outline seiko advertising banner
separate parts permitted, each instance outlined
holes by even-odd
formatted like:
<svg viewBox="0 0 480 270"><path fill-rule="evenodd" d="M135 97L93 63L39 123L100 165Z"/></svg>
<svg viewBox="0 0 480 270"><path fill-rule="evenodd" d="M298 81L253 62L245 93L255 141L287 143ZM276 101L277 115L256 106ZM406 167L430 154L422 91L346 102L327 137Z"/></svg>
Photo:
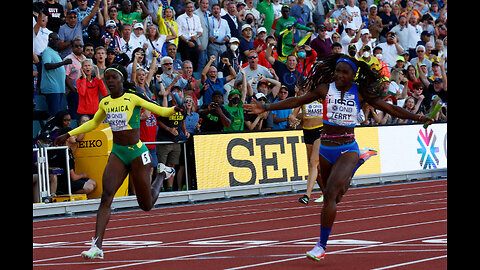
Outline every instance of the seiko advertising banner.
<svg viewBox="0 0 480 270"><path fill-rule="evenodd" d="M293 130L289 131L280 131L194 135L196 173L197 177L197 189L203 189L293 181L306 181L308 176L308 162L306 148L303 142L303 130ZM372 157L359 168L355 175L363 175L396 172L425 169L447 168L447 124L440 123L431 125L425 130L421 124L416 125L368 127L360 127L355 129L356 139L360 149L367 147L378 150L378 155Z"/></svg>

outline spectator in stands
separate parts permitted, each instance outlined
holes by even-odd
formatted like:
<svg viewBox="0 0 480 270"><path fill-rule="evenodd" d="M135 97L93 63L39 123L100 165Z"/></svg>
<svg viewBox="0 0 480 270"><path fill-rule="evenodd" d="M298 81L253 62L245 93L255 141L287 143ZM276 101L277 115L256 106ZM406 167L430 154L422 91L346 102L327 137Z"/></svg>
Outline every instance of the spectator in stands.
<svg viewBox="0 0 480 270"><path fill-rule="evenodd" d="M160 63L161 64L161 68L163 72L160 77L161 77L161 81L163 85L163 86L168 93L172 90L174 86L178 86L180 89L184 89L187 85L188 81L181 76L182 72L180 71L174 70L173 66L173 62L172 58L168 56L163 56ZM168 101L170 101L172 97L168 96Z"/></svg>
<svg viewBox="0 0 480 270"><path fill-rule="evenodd" d="M445 59L442 58L441 60L438 64L440 68L441 73L441 77L436 77L435 76L433 80L426 78L426 74L423 70L419 69L419 77L421 81L425 86L426 91L425 95L429 96L438 95L442 100L442 101L446 103L448 99L447 98L447 75L445 69Z"/></svg>
<svg viewBox="0 0 480 270"><path fill-rule="evenodd" d="M271 45L267 50L266 54L267 56L267 60L272 64L273 68L277 74L279 79L283 86L287 87L288 91L288 97L292 97L295 96L295 86L298 80L302 80L304 75L296 69L298 61L294 54L287 57L286 63L281 62L277 60L270 56L268 56L273 48Z"/></svg>
<svg viewBox="0 0 480 270"><path fill-rule="evenodd" d="M145 51L148 45L147 42L148 42L146 37L144 33L144 25L141 23L137 23L133 25L133 31L130 38L133 50L137 48L143 48Z"/></svg>
<svg viewBox="0 0 480 270"><path fill-rule="evenodd" d="M325 59L332 54L332 39L328 38L326 35L326 28L324 25L320 25L317 29L318 37L316 38L310 43L310 47L316 51L318 60L321 60ZM340 37L338 34L334 36L336 36Z"/></svg>
<svg viewBox="0 0 480 270"><path fill-rule="evenodd" d="M378 45L382 50L382 56L383 56L381 60L387 64L389 68L395 66L396 62L396 60L401 53L403 52L403 48L402 47L399 43L399 39L398 38L394 32L388 32L386 35L386 42L378 44Z"/></svg>
<svg viewBox="0 0 480 270"><path fill-rule="evenodd" d="M132 29L132 25L126 22L123 26L121 33L122 37L120 40L119 45L120 51L124 53L128 56L129 59L132 59L132 55L133 51L136 47L140 47L131 39Z"/></svg>
<svg viewBox="0 0 480 270"><path fill-rule="evenodd" d="M244 115L245 123L245 127L249 130L257 130L266 129L266 120L270 114L270 112L266 111L262 113L257 115L258 114L253 114L245 112L245 117ZM259 92L251 99L252 104L254 99L262 104L266 104L266 99L265 95L261 92ZM262 84L267 84L263 82Z"/></svg>
<svg viewBox="0 0 480 270"><path fill-rule="evenodd" d="M61 57L63 58L72 52L72 41L75 39L79 39L83 42L83 29L87 27L99 8L101 1L97 1L94 6L91 13L82 20L78 20L78 14L75 10L71 10L67 11L66 23L60 26L58 34L60 41L58 46L61 51Z"/></svg>
<svg viewBox="0 0 480 270"><path fill-rule="evenodd" d="M140 1L140 6L142 10L142 12L141 13L137 12L131 12L131 8L132 6L131 1L127 0L123 0L121 3L121 9L118 13L118 19L124 23L135 24L135 22L142 22L144 18L148 17L148 11L146 7L143 2L144 1Z"/></svg>
<svg viewBox="0 0 480 270"><path fill-rule="evenodd" d="M85 43L84 47L83 48L83 55L87 58L89 59L93 59L94 53L94 48L93 44L89 43Z"/></svg>
<svg viewBox="0 0 480 270"><path fill-rule="evenodd" d="M40 12L39 12L37 17L36 22L33 27L33 49L34 53L38 56L41 56L43 51L47 48L48 44L49 34L53 32L47 28L48 20L48 12L45 8L41 8Z"/></svg>
<svg viewBox="0 0 480 270"><path fill-rule="evenodd" d="M75 159L72 153L71 145L76 144L75 136L71 136L65 143L64 145L68 146L69 164L69 171L67 170L66 161L66 154L64 149L58 150L53 150L54 153L49 161L49 166L57 167L62 169L63 173L57 176L58 180L57 190L56 194L68 194L68 182L67 173L71 174L70 175L71 187L71 193L78 194L88 194L92 192L97 186L96 181L87 177L89 176L84 172L77 174L75 171ZM59 135L64 134L73 129L66 127L59 130Z"/></svg>
<svg viewBox="0 0 480 270"><path fill-rule="evenodd" d="M303 76L307 76L317 58L317 54L315 50L311 50L313 49L308 45L304 45L300 46L296 46L296 50L295 48L298 63L296 66L297 71L299 71Z"/></svg>
<svg viewBox="0 0 480 270"><path fill-rule="evenodd" d="M271 35L271 31L272 25L275 19L274 14L273 4L271 0L262 0L264 1L259 1L259 2L256 7L259 13L261 14L260 17L263 18L263 24L259 24L266 28L267 32L267 35Z"/></svg>
<svg viewBox="0 0 480 270"><path fill-rule="evenodd" d="M117 31L116 30L116 25L114 21L113 20L109 20L108 22L107 20L105 31L103 35L102 34L102 39L104 42L107 49L121 50L122 48L120 40L121 40L119 35Z"/></svg>
<svg viewBox="0 0 480 270"><path fill-rule="evenodd" d="M165 23L167 27L172 34L173 35L163 35L159 33L157 26L150 24L147 28L146 38L147 40L146 45L147 43L146 55L147 63L149 64L151 63L153 54L151 53L154 51L159 55L161 60L162 53L162 49L165 43L167 43L176 38L177 38L177 34L170 24L167 20Z"/></svg>
<svg viewBox="0 0 480 270"><path fill-rule="evenodd" d="M266 39L267 37L267 32L265 28L263 27L261 27L257 29L257 35L253 43L254 43L255 50L256 50L258 54L267 49Z"/></svg>
<svg viewBox="0 0 480 270"><path fill-rule="evenodd" d="M289 119L292 113L292 109L284 109L282 110L274 110L271 112L273 116L273 129L287 129ZM287 98L289 94L289 90L286 86L282 85L276 99L274 103L276 103L283 100Z"/></svg>
<svg viewBox="0 0 480 270"><path fill-rule="evenodd" d="M91 7L87 6L88 2L89 1L81 0L77 0L77 7L73 9L73 10L77 12L78 20L82 20L88 16L93 12L94 12L93 18L90 20L86 27L83 28L83 38L88 37L87 29L90 24L97 21L98 20L102 25L104 24L103 17L100 12L100 15L97 19L97 13L99 9L94 10L93 7ZM96 0L96 2L104 2L101 0Z"/></svg>
<svg viewBox="0 0 480 270"><path fill-rule="evenodd" d="M213 54L216 58L213 64L214 66L218 66L219 61L216 60L221 58L220 57L227 49L231 36L230 29L226 20L220 17L220 6L217 4L212 4L212 16L208 17L208 35L209 41L207 51L207 55L208 59Z"/></svg>
<svg viewBox="0 0 480 270"><path fill-rule="evenodd" d="M177 51L177 47L176 45L172 43L168 43L166 46L167 55L173 60L173 69L176 70L181 70L183 65L183 63L180 59L176 58ZM187 58L186 60L188 60Z"/></svg>
<svg viewBox="0 0 480 270"><path fill-rule="evenodd" d="M417 62L419 67L421 64L426 65L428 72L427 76L431 76L433 74L432 69L432 63L429 59L425 57L425 50L426 52L425 46L421 45L418 45L416 48L416 55L418 56L410 60L410 63L416 67L418 73Z"/></svg>
<svg viewBox="0 0 480 270"><path fill-rule="evenodd" d="M391 4L387 2L385 2L383 6L383 11L379 12L379 16L382 20L382 26L383 30L380 33L380 37L379 42L384 42L388 39L387 34L392 28L398 24L398 19L395 14L394 14L390 11L392 11Z"/></svg>
<svg viewBox="0 0 480 270"><path fill-rule="evenodd" d="M359 41L361 34L361 33L360 29L355 28L354 29L355 25L351 23L347 23L345 27L346 35L344 35L341 39L339 43L341 44L344 50L344 51L348 51L349 45L354 44L355 44ZM349 56L355 57L356 56L352 55ZM362 23L362 29L364 25Z"/></svg>
<svg viewBox="0 0 480 270"><path fill-rule="evenodd" d="M224 127L224 131L244 131L244 110L242 106L245 102L247 94L247 85L245 73L244 69L240 67L240 72L242 73L243 77L241 85L241 92L236 89L231 90L228 95L228 104L224 105L224 108L230 113L231 117L231 123L229 127Z"/></svg>
<svg viewBox="0 0 480 270"><path fill-rule="evenodd" d="M193 98L190 94L185 94L183 101L185 105L186 109L185 120L185 125L186 129L189 134L194 134L200 132L200 117L198 113L196 111L196 105Z"/></svg>
<svg viewBox="0 0 480 270"><path fill-rule="evenodd" d="M229 62L230 63L231 63L234 70L238 75L239 71L239 68L243 63L241 59L240 53L238 48L239 48L240 41L235 37L231 37L229 41L229 43L227 47L227 50L220 55L220 59L227 58L228 58ZM225 65L221 61L217 61L217 65L219 73L220 72L222 72L224 77L230 75L230 70L229 72L230 67Z"/></svg>
<svg viewBox="0 0 480 270"><path fill-rule="evenodd" d="M223 58L222 63L227 66L228 66L230 73L227 77L219 78L218 77L217 67L212 66L212 64L216 59L215 55L211 55L209 61L202 71L201 76L201 82L205 85L209 85L207 89L203 88L203 91L200 92L203 97L203 104L207 104L207 105L211 103L213 99L213 93L218 92L222 94L222 99L224 94L226 94L226 90L224 89L224 85L237 77L237 73L234 70L228 58Z"/></svg>
<svg viewBox="0 0 480 270"><path fill-rule="evenodd" d="M193 13L199 17L200 26L203 30L202 33L197 40L199 54L199 58L197 62L197 67L195 67L195 70L198 71L202 70L205 65L207 61L207 49L209 42L209 31L208 18L212 14L208 11L209 7L209 0L198 0L198 7Z"/></svg>
<svg viewBox="0 0 480 270"><path fill-rule="evenodd" d="M230 29L231 37L234 37L240 40L241 36L241 28L242 24L241 19L238 15L238 11L237 10L235 1L229 1L227 4L227 14L221 17L226 20Z"/></svg>
<svg viewBox="0 0 480 270"><path fill-rule="evenodd" d="M184 92L184 96L189 95L193 98L195 107L195 109L198 103L198 99L201 98L200 92L200 88L201 80L198 80L193 77L193 64L190 60L186 60L183 64L182 69L182 78L186 80L187 80L187 84L183 90Z"/></svg>
<svg viewBox="0 0 480 270"><path fill-rule="evenodd" d="M336 42L331 45L332 54L343 54L343 48L340 43Z"/></svg>
<svg viewBox="0 0 480 270"><path fill-rule="evenodd" d="M247 81L248 82L254 79L251 84L254 94L258 93L257 88L257 78L262 75L262 76L270 78L273 78L273 76L267 68L258 64L258 55L256 51L254 50L250 50L249 53L248 58L248 62L249 64L244 68ZM243 74L239 73L235 81L236 83L240 83L243 78ZM269 52L268 48L266 53L267 55L271 55L271 48ZM275 60L274 61L269 63L273 63ZM272 57L270 56L270 58L274 58Z"/></svg>
<svg viewBox="0 0 480 270"><path fill-rule="evenodd" d="M383 59L383 50L381 47L377 46L373 49L373 56L376 57L379 63L380 69L380 75L388 77L392 76L391 75L390 70L391 66L390 68L382 59Z"/></svg>
<svg viewBox="0 0 480 270"><path fill-rule="evenodd" d="M79 39L77 39L72 42L72 52L64 58L67 59L71 59L72 63L68 65L65 65L66 76L65 86L66 84L66 90L68 90L67 97L68 110L73 119L77 119L78 117L77 111L79 102L79 98L76 85L77 79L81 77L82 61L87 58L83 55L83 45Z"/></svg>
<svg viewBox="0 0 480 270"><path fill-rule="evenodd" d="M121 34L121 32L123 29L123 27L124 23L120 20L118 18L118 10L116 5L112 3L112 5L107 8L103 6L104 12L103 11L104 17L104 21L106 22L110 20L113 20L115 23L117 27L119 34ZM105 10L106 8L106 12Z"/></svg>
<svg viewBox="0 0 480 270"><path fill-rule="evenodd" d="M149 98L150 99L154 99L153 93L151 92L149 87L156 69L157 68L156 64L156 60L158 56L158 53L154 51L152 61L148 70L141 68L132 69L132 77L131 81L136 87L136 92ZM136 66L136 61L137 63L139 55L136 55L132 66Z"/></svg>
<svg viewBox="0 0 480 270"><path fill-rule="evenodd" d="M59 38L58 34L53 32L49 34L49 40L48 47L43 51L41 63L42 63L42 69L40 87L41 93L45 95L49 113L52 118L61 108L61 104L62 98L65 92L65 86L66 74L64 66L72 63L72 59L68 59L62 60L58 52Z"/></svg>
<svg viewBox="0 0 480 270"><path fill-rule="evenodd" d="M48 13L48 21L46 27L50 30L54 32L58 33L60 27L64 22L65 24L65 14L63 6L58 3L58 1L52 0L47 0L44 2L45 8L44 10Z"/></svg>
<svg viewBox="0 0 480 270"><path fill-rule="evenodd" d="M131 80L131 76L133 64L135 57L139 57L137 59L136 68L143 68L148 71L148 67L145 55L145 51L143 48L139 47L135 49L134 49L132 54L132 58L130 60L129 64L127 65L128 79L129 80Z"/></svg>
<svg viewBox="0 0 480 270"><path fill-rule="evenodd" d="M84 59L81 64L81 76L77 80L76 85L79 97L79 100L77 112L80 115L87 114L91 119L98 109L99 99L99 94L105 96L109 95L108 94L107 90L102 80L103 78L103 74L99 76L100 72L97 66L97 76L93 76L93 61L90 59Z"/></svg>
<svg viewBox="0 0 480 270"><path fill-rule="evenodd" d="M200 36L204 34L201 25L200 19L197 14L193 14L194 8L194 3L188 0L185 4L185 13L179 16L176 21L177 21L179 29L179 48L182 60L191 60L194 67L194 71L198 71L197 67L198 61L199 63L200 51L198 41L197 41Z"/></svg>
<svg viewBox="0 0 480 270"><path fill-rule="evenodd" d="M375 4L371 4L369 8L368 23L368 28L371 34L372 38L378 41L380 41L380 33L383 29L382 19L379 17L377 12L378 10L376 5Z"/></svg>
<svg viewBox="0 0 480 270"><path fill-rule="evenodd" d="M156 141L163 141L176 142L169 144L161 144L157 146L158 162L162 163L172 168L180 164L181 145L177 143L180 139L180 136L182 132L188 136L188 132L186 131L184 119L185 119L185 112L178 112L168 117L158 117L157 123L159 128L157 134ZM168 178L166 191L173 191L173 185L174 177L172 174L172 177ZM177 103L171 97L168 103L168 107L172 106ZM180 92L181 88L178 86L173 86L171 92L175 91ZM171 95L169 90L163 93L164 98L162 99L166 100L165 95ZM181 185L178 189L181 190Z"/></svg>
<svg viewBox="0 0 480 270"><path fill-rule="evenodd" d="M418 20L417 17L413 15L406 19L408 19L408 30L409 34L408 41L409 47L404 49L409 51L410 55L410 59L416 56L415 50L417 45L417 42L420 41L422 31L423 31L422 27L418 24Z"/></svg>
<svg viewBox="0 0 480 270"><path fill-rule="evenodd" d="M281 11L283 16L276 20L272 26L272 30L274 30L274 34L277 39L277 52L280 57L286 57L291 54L294 48L293 44L294 42L294 35L295 29L310 31L314 31L311 28L299 23L296 23L297 19L291 16L290 15L290 7L287 5L283 5ZM286 32L282 33L284 30L288 30Z"/></svg>
<svg viewBox="0 0 480 270"><path fill-rule="evenodd" d="M268 61L265 55L267 50L265 49L258 53L258 64L268 68L269 70L273 67L272 66ZM278 55L275 48L276 44L276 41L274 37L272 36L268 36L265 41L267 46L264 48L268 48L268 44L272 43L274 47L274 48L271 55L273 58L278 59ZM272 74L272 75L274 74L270 71Z"/></svg>
<svg viewBox="0 0 480 270"><path fill-rule="evenodd" d="M255 48L252 39L251 41L252 33L252 27L248 24L244 24L242 27L242 32L241 30L242 37L240 38L240 42L239 49L242 61L244 63L248 62L247 58L248 58L250 49L251 50L255 50Z"/></svg>
<svg viewBox="0 0 480 270"><path fill-rule="evenodd" d="M38 172L37 155L34 151L33 158L33 202L38 203L40 202L38 182ZM33 146L34 148L47 147L52 145L53 138L51 138L49 131L43 131L35 138ZM57 188L58 179L57 178L57 174L54 174L53 171L54 167L49 165L49 175L48 177L50 190L50 194L47 194L48 196L55 195ZM49 154L49 162L51 157Z"/></svg>
<svg viewBox="0 0 480 270"><path fill-rule="evenodd" d="M173 39L171 42L177 46L178 46L178 24L175 20L175 16L174 18L175 13L174 8L171 6L167 6L163 7L162 3L163 2L159 1L158 5L160 5L157 12L157 24L159 28L159 31L161 35L172 35L172 33L168 27L167 29L165 22L169 22L170 26L174 29L177 34L177 38ZM164 8L163 16L162 15L162 11Z"/></svg>
<svg viewBox="0 0 480 270"><path fill-rule="evenodd" d="M212 95L212 101L209 103L204 103L200 108L198 112L202 119L201 132L214 131L218 132L223 131L224 127L229 127L231 123L231 116L229 112L224 108L223 103L223 93L219 91L214 91Z"/></svg>
<svg viewBox="0 0 480 270"><path fill-rule="evenodd" d="M420 106L420 102L419 101L416 105L415 102L415 98L412 96L408 96L410 97L407 97L403 106L404 109L411 113L417 114L418 108ZM408 119L398 119L398 124L409 124L417 122L409 119Z"/></svg>

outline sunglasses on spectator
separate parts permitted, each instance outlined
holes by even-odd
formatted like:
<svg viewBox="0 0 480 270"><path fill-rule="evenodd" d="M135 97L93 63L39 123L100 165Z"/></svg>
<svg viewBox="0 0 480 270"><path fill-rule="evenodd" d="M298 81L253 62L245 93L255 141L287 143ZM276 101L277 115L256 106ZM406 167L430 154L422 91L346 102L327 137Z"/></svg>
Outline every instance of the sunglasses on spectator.
<svg viewBox="0 0 480 270"><path fill-rule="evenodd" d="M285 91L281 91L278 93L283 94L287 94L289 93Z"/></svg>
<svg viewBox="0 0 480 270"><path fill-rule="evenodd" d="M249 56L248 59L256 59L258 57L256 56Z"/></svg>

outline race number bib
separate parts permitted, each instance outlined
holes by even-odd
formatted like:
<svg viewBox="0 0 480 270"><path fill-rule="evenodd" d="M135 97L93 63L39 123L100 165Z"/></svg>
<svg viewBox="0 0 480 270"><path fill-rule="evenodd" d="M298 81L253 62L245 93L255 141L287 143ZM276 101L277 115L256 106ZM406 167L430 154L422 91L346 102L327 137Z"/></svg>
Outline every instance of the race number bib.
<svg viewBox="0 0 480 270"><path fill-rule="evenodd" d="M112 131L120 131L125 130L128 128L127 117L127 113L125 112L109 112L111 113L107 113L106 121L110 126Z"/></svg>

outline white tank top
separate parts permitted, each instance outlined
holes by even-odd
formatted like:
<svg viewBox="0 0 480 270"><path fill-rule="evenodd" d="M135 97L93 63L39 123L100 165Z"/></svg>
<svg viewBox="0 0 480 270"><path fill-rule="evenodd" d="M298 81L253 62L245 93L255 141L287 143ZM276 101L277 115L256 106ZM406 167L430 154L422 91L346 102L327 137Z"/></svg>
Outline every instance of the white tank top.
<svg viewBox="0 0 480 270"><path fill-rule="evenodd" d="M354 82L352 86L344 95L343 100L341 97L341 91L338 90L335 85L335 81L329 85L329 89L323 104L323 121L324 123L336 126L353 127L359 123L362 116L361 110L361 106L358 97L358 85Z"/></svg>

